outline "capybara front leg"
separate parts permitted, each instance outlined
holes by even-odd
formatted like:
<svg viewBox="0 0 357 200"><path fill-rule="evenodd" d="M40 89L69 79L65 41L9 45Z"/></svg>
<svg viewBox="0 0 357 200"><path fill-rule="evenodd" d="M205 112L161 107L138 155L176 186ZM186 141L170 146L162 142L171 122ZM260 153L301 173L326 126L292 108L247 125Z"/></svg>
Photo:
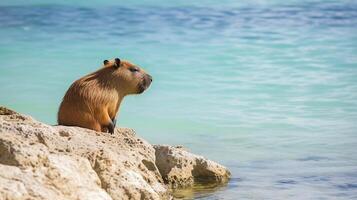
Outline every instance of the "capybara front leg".
<svg viewBox="0 0 357 200"><path fill-rule="evenodd" d="M109 133L112 134L114 133L115 125L113 122L112 120L108 126Z"/></svg>
<svg viewBox="0 0 357 200"><path fill-rule="evenodd" d="M117 122L116 118L113 118L112 121L114 125L114 129L116 126L116 122Z"/></svg>

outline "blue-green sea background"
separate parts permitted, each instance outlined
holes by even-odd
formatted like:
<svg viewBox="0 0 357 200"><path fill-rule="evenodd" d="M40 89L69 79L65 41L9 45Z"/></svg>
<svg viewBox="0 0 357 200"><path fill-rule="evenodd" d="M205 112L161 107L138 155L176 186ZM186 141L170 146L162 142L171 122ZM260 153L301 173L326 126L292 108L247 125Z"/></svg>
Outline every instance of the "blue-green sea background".
<svg viewBox="0 0 357 200"><path fill-rule="evenodd" d="M78 78L100 67L103 60L116 57L129 60L143 67L152 75L154 80L150 89L142 95L127 97L122 106L118 122L119 126L135 128L138 135L153 143L183 145L192 151L226 165L232 172L232 179L227 186L210 195L196 193L195 198L216 199L357 199L357 1L306 0L298 1L267 0L241 1L139 1L44 1L19 1L1 0L0 5L0 104L30 115L41 121L56 125L56 114L60 101L70 84Z"/></svg>

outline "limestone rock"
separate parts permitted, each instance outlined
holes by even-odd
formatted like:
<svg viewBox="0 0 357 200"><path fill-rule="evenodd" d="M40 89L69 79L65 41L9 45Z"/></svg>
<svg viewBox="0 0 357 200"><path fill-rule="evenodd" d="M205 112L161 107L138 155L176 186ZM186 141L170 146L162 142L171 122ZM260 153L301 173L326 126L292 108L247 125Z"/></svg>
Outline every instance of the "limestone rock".
<svg viewBox="0 0 357 200"><path fill-rule="evenodd" d="M156 152L156 164L166 184L167 184L172 188L180 188L192 186L195 183L223 183L227 182L230 176L230 172L223 166L217 163L207 159L201 156L196 155L189 152L182 147L176 147L164 145L154 145Z"/></svg>
<svg viewBox="0 0 357 200"><path fill-rule="evenodd" d="M137 137L132 129L120 128L115 130L115 134L111 135L77 127L50 126L37 121L28 116L22 115L0 106L0 199L106 199L169 199L170 195L155 164L155 150L149 143Z"/></svg>
<svg viewBox="0 0 357 200"><path fill-rule="evenodd" d="M201 180L210 180L218 183L228 181L229 173L227 169L218 164L188 152L181 148L158 145L154 147L144 140L136 136L132 129L124 128L117 128L114 134L101 133L79 127L57 126L52 126L39 122L28 116L20 114L4 107L0 107L0 200L48 199L89 200L96 199L101 200L123 200L148 199L152 200L161 199L172 199L169 187L189 186Z"/></svg>

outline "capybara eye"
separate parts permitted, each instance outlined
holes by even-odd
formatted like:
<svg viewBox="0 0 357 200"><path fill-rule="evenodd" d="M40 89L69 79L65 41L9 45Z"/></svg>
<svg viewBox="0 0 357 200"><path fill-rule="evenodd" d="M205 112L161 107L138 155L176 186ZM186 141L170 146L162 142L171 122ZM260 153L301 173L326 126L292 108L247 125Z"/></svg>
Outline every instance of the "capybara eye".
<svg viewBox="0 0 357 200"><path fill-rule="evenodd" d="M106 65L110 62L108 60L104 60L103 63L105 65Z"/></svg>
<svg viewBox="0 0 357 200"><path fill-rule="evenodd" d="M132 72L138 72L140 70L137 68L130 68L128 69Z"/></svg>

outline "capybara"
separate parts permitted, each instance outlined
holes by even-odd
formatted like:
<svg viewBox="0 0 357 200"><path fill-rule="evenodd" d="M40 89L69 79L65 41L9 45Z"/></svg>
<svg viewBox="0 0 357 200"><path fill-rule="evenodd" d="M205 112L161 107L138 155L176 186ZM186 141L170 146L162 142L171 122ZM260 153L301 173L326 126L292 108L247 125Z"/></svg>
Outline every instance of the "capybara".
<svg viewBox="0 0 357 200"><path fill-rule="evenodd" d="M118 58L111 60L104 60L103 65L100 69L77 80L69 87L60 105L58 113L58 125L77 126L103 132L108 132L113 134L116 123L116 116L123 98L127 95L132 94L139 94L145 91L150 85L152 81L152 77L139 67L127 61L123 61Z"/></svg>

